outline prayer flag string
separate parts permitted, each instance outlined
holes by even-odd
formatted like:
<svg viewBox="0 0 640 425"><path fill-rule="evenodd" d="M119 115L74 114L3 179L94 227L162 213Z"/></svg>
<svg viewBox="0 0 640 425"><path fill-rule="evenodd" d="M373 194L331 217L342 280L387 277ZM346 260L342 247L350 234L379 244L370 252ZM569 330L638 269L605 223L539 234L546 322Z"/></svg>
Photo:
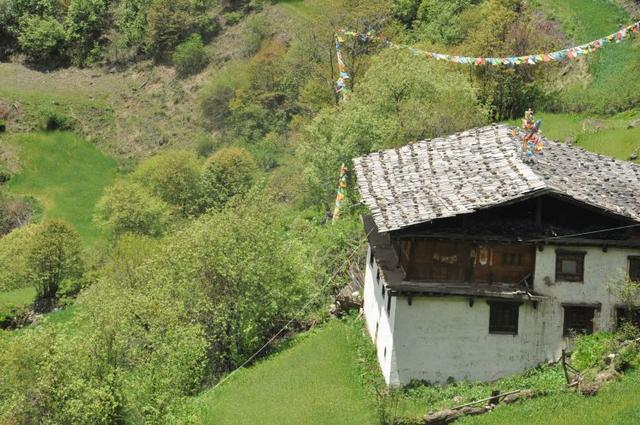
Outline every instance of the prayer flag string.
<svg viewBox="0 0 640 425"><path fill-rule="evenodd" d="M462 56L433 52L415 48L405 44L397 44L374 32L359 32L342 29L338 29L335 34L336 52L338 59L339 77L336 84L336 89L338 93L348 90L347 81L349 77L348 70L342 58L341 45L347 37L353 37L363 42L374 41L382 42L386 46L391 48L408 50L415 55L427 57L440 61L478 66L485 65L501 66L534 65L541 63L556 62L582 57L592 53L610 44L619 43L630 37L634 33L640 32L640 21L637 22L609 35L584 44L552 52L526 55L522 56L490 57Z"/></svg>

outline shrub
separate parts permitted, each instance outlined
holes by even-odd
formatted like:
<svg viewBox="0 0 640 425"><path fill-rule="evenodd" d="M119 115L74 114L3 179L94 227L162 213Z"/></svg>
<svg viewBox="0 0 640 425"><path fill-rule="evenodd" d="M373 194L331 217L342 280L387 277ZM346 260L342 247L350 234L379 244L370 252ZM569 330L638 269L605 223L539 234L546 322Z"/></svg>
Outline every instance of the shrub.
<svg viewBox="0 0 640 425"><path fill-rule="evenodd" d="M202 174L201 189L202 193L201 204L204 209L213 208L220 208L230 200L234 196L244 193L249 189L253 182L256 166L254 159L247 150L239 148L226 148L217 152L208 159Z"/></svg>
<svg viewBox="0 0 640 425"><path fill-rule="evenodd" d="M614 335L610 333L603 332L599 332L592 335L581 335L576 338L574 351L571 357L574 366L579 370L584 370L598 365L603 356L612 350Z"/></svg>
<svg viewBox="0 0 640 425"><path fill-rule="evenodd" d="M12 175L10 171L2 164L0 164L0 185L6 183L11 179Z"/></svg>
<svg viewBox="0 0 640 425"><path fill-rule="evenodd" d="M74 119L62 112L57 109L50 107L45 107L40 110L42 125L42 129L47 131L64 130L72 130L75 124Z"/></svg>
<svg viewBox="0 0 640 425"><path fill-rule="evenodd" d="M210 135L203 135L197 138L197 142L196 151L199 157L205 158L210 156L213 152L215 148L216 144Z"/></svg>
<svg viewBox="0 0 640 425"><path fill-rule="evenodd" d="M15 229L6 235L0 237L0 292L27 287L31 284L27 260L31 250L31 246L34 236L38 233L40 225L36 224L31 224Z"/></svg>
<svg viewBox="0 0 640 425"><path fill-rule="evenodd" d="M203 119L209 129L219 130L225 128L232 114L230 104L235 94L236 82L232 71L226 70L227 71L217 75L215 79L203 89L200 100L200 108Z"/></svg>
<svg viewBox="0 0 640 425"><path fill-rule="evenodd" d="M142 162L133 174L133 178L142 185L146 187L154 194L167 203L177 207L183 214L187 214L195 208L199 197L200 166L194 153L186 151L169 151L157 155Z"/></svg>
<svg viewBox="0 0 640 425"><path fill-rule="evenodd" d="M52 17L42 17L31 15L26 15L20 20L19 27L18 42L22 50L27 56L30 61L42 65L63 62L65 58L63 52L67 38L65 30L62 24Z"/></svg>
<svg viewBox="0 0 640 425"><path fill-rule="evenodd" d="M0 120L0 133L2 133L6 131L6 124L4 120Z"/></svg>
<svg viewBox="0 0 640 425"><path fill-rule="evenodd" d="M238 12L228 12L223 15L224 19L226 25L231 26L235 25L239 23L242 17L242 14Z"/></svg>
<svg viewBox="0 0 640 425"><path fill-rule="evenodd" d="M59 287L64 279L78 279L82 272L80 253L81 244L79 235L71 225L61 220L53 220L44 223L34 235L27 261L27 267L30 272L30 277L33 281L37 292L37 301L50 301L56 298Z"/></svg>
<svg viewBox="0 0 640 425"><path fill-rule="evenodd" d="M107 16L107 3L103 0L71 0L69 4L65 23L70 44L73 62L78 65L82 65L88 62L96 61L97 57L92 57L98 47L99 40L106 28L107 24L106 20Z"/></svg>
<svg viewBox="0 0 640 425"><path fill-rule="evenodd" d="M177 46L172 58L173 63L179 76L186 76L198 73L205 67L208 61L208 58L204 49L202 38L199 34L193 34L186 41Z"/></svg>
<svg viewBox="0 0 640 425"><path fill-rule="evenodd" d="M169 218L169 209L168 205L148 192L145 188L138 184L125 181L118 181L106 190L96 207L95 221L106 230L118 236L128 233L133 233L150 236L158 236L164 234Z"/></svg>

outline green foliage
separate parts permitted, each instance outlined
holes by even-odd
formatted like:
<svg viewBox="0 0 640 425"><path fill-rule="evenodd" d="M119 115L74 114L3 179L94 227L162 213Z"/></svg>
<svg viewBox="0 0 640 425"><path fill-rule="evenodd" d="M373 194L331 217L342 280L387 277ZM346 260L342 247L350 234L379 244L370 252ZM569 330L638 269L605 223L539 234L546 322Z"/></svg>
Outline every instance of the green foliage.
<svg viewBox="0 0 640 425"><path fill-rule="evenodd" d="M269 21L265 15L259 14L255 14L247 17L243 31L242 37L243 45L243 51L246 56L250 56L256 53L260 48L262 43L271 33L272 29Z"/></svg>
<svg viewBox="0 0 640 425"><path fill-rule="evenodd" d="M208 61L202 38L199 34L192 34L187 40L177 46L175 51L172 56L172 61L179 76L186 76L198 73L200 71L205 67Z"/></svg>
<svg viewBox="0 0 640 425"><path fill-rule="evenodd" d="M393 0L392 5L392 11L395 17L401 21L407 26L411 25L416 18L420 1L418 0Z"/></svg>
<svg viewBox="0 0 640 425"><path fill-rule="evenodd" d="M62 24L54 18L50 17L41 17L34 15L28 15L20 18L19 29L18 42L22 50L32 62L44 65L50 62L57 63L64 60L63 53L67 39L67 34Z"/></svg>
<svg viewBox="0 0 640 425"><path fill-rule="evenodd" d="M0 238L0 291L6 291L20 288L24 288L31 285L30 272L28 265L28 259L31 252L31 248L35 235L39 233L39 225L33 224L21 227Z"/></svg>
<svg viewBox="0 0 640 425"><path fill-rule="evenodd" d="M566 392L539 398L522 403L517 403L507 406L500 407L489 414L464 418L458 421L462 425L519 425L523 424L540 425L548 424L569 425L587 424L594 425L633 425L640 421L640 413L637 395L640 390L640 371L635 371L624 377L622 381L609 384L594 397L585 397L574 392Z"/></svg>
<svg viewBox="0 0 640 425"><path fill-rule="evenodd" d="M354 157L375 150L400 146L412 141L448 134L482 124L487 121L487 110L477 101L476 92L464 75L427 61L418 61L408 53L389 50L383 52L375 58L367 72L355 89L348 104L338 110L328 109L318 114L308 129L310 135L308 144L304 146L304 154L309 165L306 172L314 202L327 202L335 187L327 182L335 182L339 165L344 162L348 164Z"/></svg>
<svg viewBox="0 0 640 425"><path fill-rule="evenodd" d="M13 195L7 195L5 190L0 190L0 236L8 233L12 230L28 223L34 215L36 209L34 205L33 199L25 197Z"/></svg>
<svg viewBox="0 0 640 425"><path fill-rule="evenodd" d="M466 28L460 20L460 13L472 4L472 0L453 0L449 1L429 0L422 0L416 14L418 31L424 33L433 43L456 44L464 40L466 33Z"/></svg>
<svg viewBox="0 0 640 425"><path fill-rule="evenodd" d="M61 130L72 130L75 124L74 119L69 116L63 112L61 112L59 108L57 108L50 106L45 106L40 109L40 111L42 122L42 130L50 131Z"/></svg>
<svg viewBox="0 0 640 425"><path fill-rule="evenodd" d="M174 206L185 215L194 209L199 198L200 166L194 153L186 151L168 151L155 156L140 163L133 175L133 179L150 190L154 194L165 202Z"/></svg>
<svg viewBox="0 0 640 425"><path fill-rule="evenodd" d="M576 337L574 350L571 357L572 365L579 370L584 370L598 365L603 356L607 354L612 350L614 335L610 333L603 332L599 332L591 335L581 335Z"/></svg>
<svg viewBox="0 0 640 425"><path fill-rule="evenodd" d="M218 151L211 156L207 161L202 172L201 185L201 200L202 208L206 209L213 208L221 208L232 198L238 195L245 193L252 185L257 168L254 160L250 153L246 150L241 148L226 148Z"/></svg>
<svg viewBox="0 0 640 425"><path fill-rule="evenodd" d="M103 0L71 0L68 7L65 24L69 41L69 47L74 63L78 65L82 65L86 62L92 62L98 59L100 38L107 25L107 3Z"/></svg>
<svg viewBox="0 0 640 425"><path fill-rule="evenodd" d="M80 254L81 245L79 236L72 226L62 220L52 220L44 223L38 229L31 241L30 251L27 258L27 268L30 273L29 277L35 286L39 300L51 300L56 298L58 290L63 280L80 278L83 269Z"/></svg>
<svg viewBox="0 0 640 425"><path fill-rule="evenodd" d="M228 12L223 15L225 23L229 26L233 26L239 23L242 18L242 14L238 12L234 11L230 12Z"/></svg>
<svg viewBox="0 0 640 425"><path fill-rule="evenodd" d="M213 152L215 150L216 144L214 140L211 136L207 134L203 134L197 138L196 153L197 151L198 156L202 158L206 158L210 156Z"/></svg>
<svg viewBox="0 0 640 425"><path fill-rule="evenodd" d="M95 221L102 227L116 236L120 236L126 233L133 233L151 236L160 236L165 232L169 218L169 206L163 201L151 194L142 186L136 183L123 181L118 181L106 190L96 207Z"/></svg>

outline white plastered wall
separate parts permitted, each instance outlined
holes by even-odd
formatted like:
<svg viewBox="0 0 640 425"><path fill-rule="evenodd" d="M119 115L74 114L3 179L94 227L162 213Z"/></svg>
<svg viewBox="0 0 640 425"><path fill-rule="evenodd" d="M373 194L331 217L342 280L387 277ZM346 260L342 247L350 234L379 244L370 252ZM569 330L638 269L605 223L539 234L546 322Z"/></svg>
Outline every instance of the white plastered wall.
<svg viewBox="0 0 640 425"><path fill-rule="evenodd" d="M518 335L501 335L489 334L489 306L485 299L475 299L471 307L468 297L412 297L410 306L407 296L392 297L390 315L386 313L388 293L383 299L381 283L376 282L376 264L366 266L364 308L368 331L375 342L379 360L385 380L391 385L406 384L412 379L421 379L432 382L445 382L450 378L488 381L519 372L549 360L556 360L570 341L563 337L563 303L582 304L602 303L601 311L595 311L594 330L613 330L615 323L615 307L619 302L609 285L627 273L629 255L640 255L640 250L609 248L605 252L600 248L571 248L575 251L585 251L584 282L555 282L556 247L547 245L542 251L536 251L534 291L549 297L534 308L533 302L526 302L520 306Z"/></svg>

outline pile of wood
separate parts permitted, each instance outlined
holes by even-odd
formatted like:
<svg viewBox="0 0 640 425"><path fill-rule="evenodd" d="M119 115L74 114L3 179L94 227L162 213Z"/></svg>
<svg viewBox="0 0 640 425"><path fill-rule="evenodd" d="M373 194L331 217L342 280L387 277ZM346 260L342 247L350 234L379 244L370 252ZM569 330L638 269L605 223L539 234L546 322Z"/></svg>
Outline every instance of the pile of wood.
<svg viewBox="0 0 640 425"><path fill-rule="evenodd" d="M446 409L436 412L431 412L425 416L423 424L438 425L448 424L464 416L469 416L483 414L492 411L499 403L509 404L518 400L534 398L537 394L532 390L517 390L501 394L497 391L493 392L491 397L475 401L454 407L450 409Z"/></svg>

